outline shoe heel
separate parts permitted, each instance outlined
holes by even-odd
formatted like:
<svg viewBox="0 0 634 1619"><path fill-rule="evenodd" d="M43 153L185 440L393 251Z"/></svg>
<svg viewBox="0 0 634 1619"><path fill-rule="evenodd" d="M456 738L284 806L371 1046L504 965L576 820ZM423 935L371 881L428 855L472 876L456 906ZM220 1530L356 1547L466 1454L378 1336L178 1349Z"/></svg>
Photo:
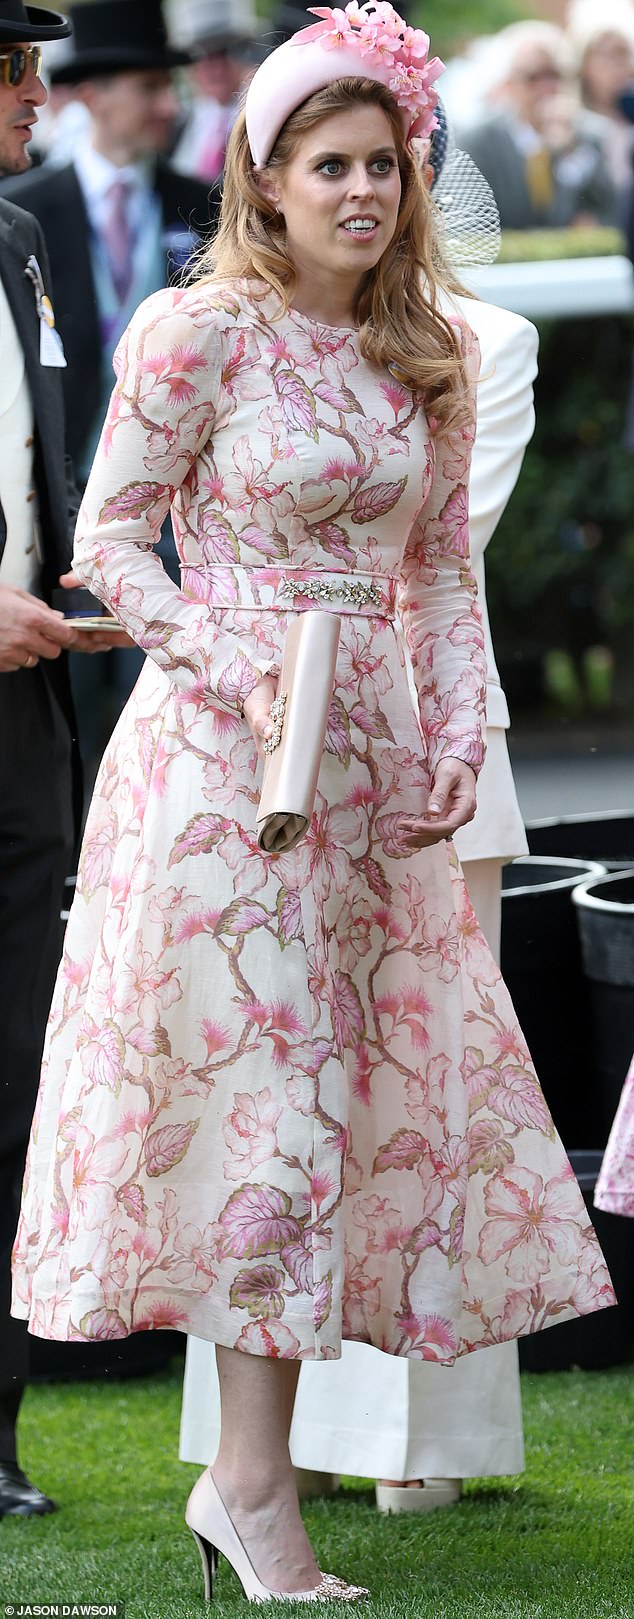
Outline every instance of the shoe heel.
<svg viewBox="0 0 634 1619"><path fill-rule="evenodd" d="M207 1539L195 1530L190 1529L198 1546L203 1569L204 1585L204 1599L210 1603L213 1599L213 1584L218 1566L218 1550Z"/></svg>

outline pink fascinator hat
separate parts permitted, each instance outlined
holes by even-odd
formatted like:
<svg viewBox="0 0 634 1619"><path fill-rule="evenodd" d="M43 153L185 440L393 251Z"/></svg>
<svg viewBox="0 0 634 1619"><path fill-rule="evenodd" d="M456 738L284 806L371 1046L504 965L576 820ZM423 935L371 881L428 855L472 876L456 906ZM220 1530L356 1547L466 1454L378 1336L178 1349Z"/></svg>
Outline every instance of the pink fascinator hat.
<svg viewBox="0 0 634 1619"><path fill-rule="evenodd" d="M302 30L271 53L260 66L250 83L245 102L247 136L254 164L259 168L267 162L286 119L309 97L339 78L368 78L384 84L392 92L401 111L407 139L429 137L436 124L435 111L439 97L433 85L445 68L439 58L429 59L430 40L426 33L407 24L387 0L376 0L360 5L353 0L344 9L310 6L309 11L321 20L314 25Z"/></svg>

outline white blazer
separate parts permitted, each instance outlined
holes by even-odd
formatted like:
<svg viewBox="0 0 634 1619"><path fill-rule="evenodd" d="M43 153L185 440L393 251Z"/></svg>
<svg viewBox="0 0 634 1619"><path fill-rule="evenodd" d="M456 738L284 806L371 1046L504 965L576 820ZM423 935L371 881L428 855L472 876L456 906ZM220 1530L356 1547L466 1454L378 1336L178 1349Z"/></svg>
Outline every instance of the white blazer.
<svg viewBox="0 0 634 1619"><path fill-rule="evenodd" d="M495 659L486 600L485 553L518 479L526 446L534 430L533 382L537 373L538 333L530 322L515 313L469 297L444 298L442 306L446 314L456 308L476 333L481 351L477 430L471 469L470 510L471 557L483 619L488 667L487 702L488 755L478 783L478 808L474 821L455 836L456 847L461 861L513 858L526 852L526 842L503 732L509 728L510 716Z"/></svg>

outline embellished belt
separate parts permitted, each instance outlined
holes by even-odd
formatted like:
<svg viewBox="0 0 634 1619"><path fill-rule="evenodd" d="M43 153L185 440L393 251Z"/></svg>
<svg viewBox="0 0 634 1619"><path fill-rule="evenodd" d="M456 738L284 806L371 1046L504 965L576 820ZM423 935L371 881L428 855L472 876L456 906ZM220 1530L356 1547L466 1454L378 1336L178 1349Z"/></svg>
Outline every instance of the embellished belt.
<svg viewBox="0 0 634 1619"><path fill-rule="evenodd" d="M181 570L182 591L191 599L201 600L214 607L266 611L307 611L312 604L337 613L394 618L396 609L396 580L390 577L367 572L329 571L313 568L250 567L241 565L197 567L182 565Z"/></svg>

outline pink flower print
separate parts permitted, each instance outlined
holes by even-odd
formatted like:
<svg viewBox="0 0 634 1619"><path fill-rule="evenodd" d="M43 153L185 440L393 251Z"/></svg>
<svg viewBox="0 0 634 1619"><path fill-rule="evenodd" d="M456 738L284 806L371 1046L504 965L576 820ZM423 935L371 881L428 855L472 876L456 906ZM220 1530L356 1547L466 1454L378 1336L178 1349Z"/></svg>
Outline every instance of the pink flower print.
<svg viewBox="0 0 634 1619"><path fill-rule="evenodd" d="M300 1071L291 1075L286 1081L285 1090L287 1099L293 1109L309 1118L314 1114L317 1094L316 1078Z"/></svg>
<svg viewBox="0 0 634 1619"><path fill-rule="evenodd" d="M350 879L350 852L362 833L362 817L355 808L329 807L322 795L318 793L316 810L304 841L304 849L309 858L311 879L321 897L329 893L333 884L338 893L345 893Z"/></svg>
<svg viewBox="0 0 634 1619"><path fill-rule="evenodd" d="M114 1213L116 1206L116 1189L113 1182L122 1169L129 1151L127 1143L106 1138L96 1141L95 1136L82 1124L77 1126L73 1164L73 1228L82 1227L87 1230L99 1229Z"/></svg>
<svg viewBox="0 0 634 1619"><path fill-rule="evenodd" d="M229 1181L243 1181L261 1164L275 1155L278 1151L277 1126L283 1109L273 1101L271 1092L268 1086L253 1096L245 1092L235 1094L233 1111L223 1125L223 1133L231 1155L223 1164L224 1174Z"/></svg>
<svg viewBox="0 0 634 1619"><path fill-rule="evenodd" d="M185 404L189 404L196 398L199 391L198 385L193 379L198 371L207 371L207 360L204 354L193 345L176 345L166 354L158 354L144 359L141 363L141 371L151 372L154 380L152 392L156 388L167 387L168 391L167 403L170 408Z"/></svg>
<svg viewBox="0 0 634 1619"><path fill-rule="evenodd" d="M158 968L153 953L144 948L142 938L138 937L134 947L128 951L119 970L118 982L120 987L120 1011L134 1014L145 1028L151 1029L160 1022L162 1012L181 999L182 993L176 967L164 972Z"/></svg>
<svg viewBox="0 0 634 1619"><path fill-rule="evenodd" d="M271 482L263 463L252 454L248 437L244 435L236 441L232 453L233 471L227 471L224 478L225 499L234 515L234 523L239 513L245 515L266 534L270 531L273 513L278 520L285 518L292 511L294 502L293 496L287 485Z"/></svg>
<svg viewBox="0 0 634 1619"><path fill-rule="evenodd" d="M371 946L371 936L372 920L370 916L361 914L347 902L342 908L337 923L337 935L339 943L339 959L342 970L347 973L353 973L360 959L369 953Z"/></svg>
<svg viewBox="0 0 634 1619"><path fill-rule="evenodd" d="M392 1022L383 1035L384 1043L388 1044L392 1039L397 1038L403 1025L409 1029L414 1049L424 1054L428 1049L430 1040L429 1025L434 1010L432 1004L417 986L405 986L399 991L389 992L375 998L375 1012L382 1018L388 1019Z"/></svg>
<svg viewBox="0 0 634 1619"><path fill-rule="evenodd" d="M245 1004L245 1015L256 1023L259 1033L269 1039L272 1045L272 1058L276 1067L282 1069L295 1060L295 1055L297 1036L302 1040L308 1039L308 1031L304 1022L290 1002L276 1001L267 1006L257 1002Z"/></svg>
<svg viewBox="0 0 634 1619"><path fill-rule="evenodd" d="M427 1124L432 1117L443 1123L446 1117L449 1095L448 1076L459 1081L457 1072L447 1056L440 1054L426 1062L406 1079L405 1088L407 1099L405 1105L407 1113L421 1125Z"/></svg>
<svg viewBox="0 0 634 1619"><path fill-rule="evenodd" d="M455 1359L458 1347L458 1342L455 1327L449 1319L436 1314L429 1314L421 1317L417 1324L416 1338L412 1345L418 1352L425 1350L423 1359L451 1365Z"/></svg>
<svg viewBox="0 0 634 1619"><path fill-rule="evenodd" d="M482 1050L467 1046L461 1068L461 1075L466 1086L470 1115L475 1114L483 1105L487 1105L490 1092L501 1084L501 1070L495 1064L486 1064Z"/></svg>
<svg viewBox="0 0 634 1619"><path fill-rule="evenodd" d="M469 1153L470 1173L481 1171L486 1175L490 1175L495 1171L505 1170L514 1160L514 1150L510 1142L506 1137L503 1126L495 1120L483 1120L472 1125L469 1132Z"/></svg>
<svg viewBox="0 0 634 1619"><path fill-rule="evenodd" d="M207 1292L213 1281L218 1278L212 1262L215 1250L215 1227L209 1222L203 1230L192 1224L187 1224L177 1232L174 1238L174 1253L182 1255L186 1262L185 1273L189 1285Z"/></svg>
<svg viewBox="0 0 634 1619"><path fill-rule="evenodd" d="M552 1256L563 1266L576 1266L579 1243L580 1196L573 1172L545 1183L540 1175L524 1167L519 1166L491 1178L486 1186L484 1197L487 1220L481 1230L478 1253L484 1264L493 1264L506 1254L506 1272L514 1281L534 1284L548 1271Z"/></svg>
<svg viewBox="0 0 634 1619"><path fill-rule="evenodd" d="M373 1194L360 1200L355 1204L352 1215L353 1222L364 1234L366 1253L386 1253L399 1246L402 1238L402 1221L400 1211L389 1199Z"/></svg>
<svg viewBox="0 0 634 1619"><path fill-rule="evenodd" d="M525 1068L506 1065L500 1073L498 1086L491 1086L488 1097L488 1107L502 1118L507 1120L518 1129L526 1128L538 1131L549 1138L553 1136L554 1126L541 1089L534 1074Z"/></svg>
<svg viewBox="0 0 634 1619"><path fill-rule="evenodd" d="M219 1051L232 1049L234 1042L232 1037L228 1030L211 1020L203 1018L200 1025L202 1036L205 1042L206 1054L210 1059L217 1055Z"/></svg>
<svg viewBox="0 0 634 1619"><path fill-rule="evenodd" d="M246 1309L249 1315L266 1321L280 1317L284 1312L286 1300L284 1271L278 1266L271 1264L265 1264L249 1269L245 1269L238 1272L230 1288L230 1304L232 1308Z"/></svg>
<svg viewBox="0 0 634 1619"><path fill-rule="evenodd" d="M176 1303L170 1298L160 1298L150 1304L144 1304L142 1312L135 1318L134 1331L167 1330L182 1330L186 1327L188 1318L186 1309Z"/></svg>
<svg viewBox="0 0 634 1619"><path fill-rule="evenodd" d="M87 1017L77 1042L82 1070L85 1076L93 1083L104 1085L118 1095L125 1075L125 1041L120 1030L112 1020L108 1019L100 1026L96 1025L92 1019Z"/></svg>
<svg viewBox="0 0 634 1619"><path fill-rule="evenodd" d="M411 409L412 397L411 392L403 385L394 380L380 382L380 391L394 412L395 420L403 412Z"/></svg>
<svg viewBox="0 0 634 1619"><path fill-rule="evenodd" d="M301 1236L301 1226L292 1213L291 1199L285 1191L275 1186L266 1184L244 1185L231 1194L220 1215L216 1229L216 1251L219 1258L251 1259L276 1253L299 1241Z"/></svg>
<svg viewBox="0 0 634 1619"><path fill-rule="evenodd" d="M340 1181L325 1170L313 1171L310 1177L309 1190L303 1195L302 1200L306 1209L306 1213L312 1216L314 1208L315 1217L319 1218L324 1203L329 1204L333 1203L339 1196L341 1189Z"/></svg>
<svg viewBox="0 0 634 1619"><path fill-rule="evenodd" d="M393 683L386 657L372 653L370 640L367 632L362 636L351 623L339 652L337 671L338 685L360 701L371 714L376 708L378 699L392 688Z"/></svg>
<svg viewBox="0 0 634 1619"><path fill-rule="evenodd" d="M249 400L255 401L265 399L270 391L270 375L269 366L263 363L259 345L254 334L243 329L232 335L225 359L221 376L221 388L227 393L234 404L239 400Z"/></svg>
<svg viewBox="0 0 634 1619"><path fill-rule="evenodd" d="M420 964L423 970L436 968L438 975L442 982L449 983L454 981L460 970L459 943L455 915L446 920L439 916L426 917L424 945L420 954Z"/></svg>
<svg viewBox="0 0 634 1619"><path fill-rule="evenodd" d="M573 1293L573 1301L580 1314L585 1314L605 1307L617 1301L607 1267L594 1246L588 1243L585 1246L577 1271Z"/></svg>
<svg viewBox="0 0 634 1619"><path fill-rule="evenodd" d="M343 1336L366 1342L370 1341L369 1320L379 1311L381 1291L380 1281L370 1276L363 1261L347 1254L343 1298Z"/></svg>
<svg viewBox="0 0 634 1619"><path fill-rule="evenodd" d="M94 816L91 820L89 836L84 840L82 851L78 882L78 891L91 899L100 887L105 886L109 878L119 837L119 829L117 817L112 809L104 804L101 816Z"/></svg>
<svg viewBox="0 0 634 1619"><path fill-rule="evenodd" d="M269 1317L266 1321L253 1321L244 1326L234 1346L238 1350L251 1354L263 1355L276 1359L297 1359L301 1346L294 1333L282 1322Z"/></svg>
<svg viewBox="0 0 634 1619"><path fill-rule="evenodd" d="M218 846L218 853L234 876L235 893L253 895L265 886L268 878L267 861L260 850L255 836L235 824L232 829L223 834L222 840Z"/></svg>

